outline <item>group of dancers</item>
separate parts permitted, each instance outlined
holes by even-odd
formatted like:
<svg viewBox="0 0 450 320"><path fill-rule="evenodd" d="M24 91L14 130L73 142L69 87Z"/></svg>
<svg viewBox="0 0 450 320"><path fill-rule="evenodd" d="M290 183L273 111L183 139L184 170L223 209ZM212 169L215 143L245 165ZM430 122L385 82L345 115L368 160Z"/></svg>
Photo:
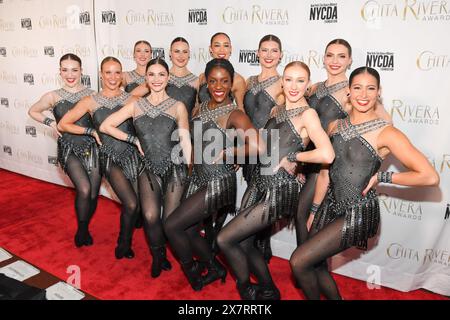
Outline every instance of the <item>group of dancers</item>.
<svg viewBox="0 0 450 320"><path fill-rule="evenodd" d="M64 84L62 88L46 93L29 109L29 115L35 120L53 128L58 135L58 161L73 183L76 193L75 204L78 226L74 239L76 247L93 245L89 224L95 211L102 175L108 181L121 203L120 228L115 253L116 259L133 258L132 242L133 230L143 225L153 258L150 273L154 278L172 267L165 251L168 243L192 288L196 291L217 280L227 278L226 262L233 274L241 298L251 300L276 300L282 298L268 267L271 256L270 241L273 225L281 220L296 224L297 247L289 260L296 283L308 299L319 299L321 294L330 299L342 299L339 291L328 270L326 259L353 246L367 250L367 240L377 233L380 217L378 199L374 189L377 183L391 183L408 186L426 186L439 184L439 176L421 152L415 148L404 134L393 126L380 101L381 89L379 72L369 67L355 68L348 79L346 74L352 63L351 45L343 39L332 40L325 48L324 63L328 79L311 86L309 66L299 61L290 62L279 75L277 68L283 55L281 40L275 35L265 35L259 43L258 55L262 72L246 80L236 72L229 60L232 49L229 35L219 32L212 36L209 48L212 60L207 63L204 73L197 77L188 70L190 50L188 41L181 37L174 39L170 47L171 68L162 58L151 59L152 49L148 41L138 41L134 47L135 71L123 72L120 60L107 56L100 64L101 91L97 93L81 85L82 63L79 57L70 53L60 58L60 74ZM397 173L379 171L383 159L391 152L408 170ZM240 205L236 208L236 171L242 168L247 187ZM252 283L251 274L257 281Z"/></svg>

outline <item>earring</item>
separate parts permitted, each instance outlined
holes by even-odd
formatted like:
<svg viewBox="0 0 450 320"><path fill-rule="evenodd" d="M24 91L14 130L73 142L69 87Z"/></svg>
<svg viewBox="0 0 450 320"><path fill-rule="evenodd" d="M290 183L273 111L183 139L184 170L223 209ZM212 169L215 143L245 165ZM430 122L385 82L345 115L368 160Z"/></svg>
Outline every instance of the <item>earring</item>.
<svg viewBox="0 0 450 320"><path fill-rule="evenodd" d="M348 94L345 96L350 97L350 93L346 93Z"/></svg>

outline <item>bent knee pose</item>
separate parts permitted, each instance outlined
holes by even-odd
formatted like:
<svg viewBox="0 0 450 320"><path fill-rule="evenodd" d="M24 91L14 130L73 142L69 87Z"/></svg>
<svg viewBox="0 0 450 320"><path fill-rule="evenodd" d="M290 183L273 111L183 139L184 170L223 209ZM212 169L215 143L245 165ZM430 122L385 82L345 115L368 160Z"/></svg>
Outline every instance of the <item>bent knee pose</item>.
<svg viewBox="0 0 450 320"><path fill-rule="evenodd" d="M286 101L286 105L274 107L264 128L267 133L267 149L270 153L268 157L260 156L260 162L257 168L257 178L250 180L257 185L248 187L252 189L246 209L241 210L239 214L226 225L219 234L217 241L237 279L237 287L242 299L280 299L280 293L273 282L267 265L261 252L253 247L254 236L260 231L273 224L281 218L290 216L297 210L299 193L301 185L296 176L297 162L330 163L335 157L329 140L321 126L316 112L308 106L304 94L309 83L310 73L309 69L303 62L292 62L285 67L282 80L283 90ZM250 283L250 271L258 270L258 285ZM311 139L317 148L311 151L305 151L305 146Z"/></svg>
<svg viewBox="0 0 450 320"><path fill-rule="evenodd" d="M122 205L120 220L120 231L115 252L116 259L135 257L131 245L132 233L136 218L137 200L136 190L138 171L140 164L140 156L136 147L129 143L121 141L102 133L98 134L96 130L76 123L86 113L91 114L95 128L99 128L101 124L109 115L118 110L131 99L131 95L121 90L120 86L122 74L121 63L116 58L107 57L101 62L102 91L92 96L84 98L62 118L58 126L59 130L76 134L88 134L93 136L100 145L100 166L103 172ZM132 121L126 121L120 125L121 130L135 135Z"/></svg>
<svg viewBox="0 0 450 320"><path fill-rule="evenodd" d="M93 240L88 228L91 219L96 209L98 195L101 183L101 176L98 161L98 148L94 138L88 135L76 135L68 133L60 133L57 128L57 124L66 113L73 108L76 103L86 96L91 96L95 92L83 86L80 81L82 69L80 57L70 53L60 57L60 75L64 83L63 87L57 90L49 92L42 96L39 101L32 105L28 114L35 120L53 128L58 135L57 146L58 163L71 180L75 188L75 206L78 228L74 240L76 247L93 245ZM78 125L89 128L94 128L90 114L86 113L77 121ZM56 121L46 116L43 112L51 110Z"/></svg>
<svg viewBox="0 0 450 320"><path fill-rule="evenodd" d="M247 116L232 103L229 97L229 93L232 87L234 70L230 62L224 59L213 59L206 65L205 74L211 99L201 104L198 114L193 114L193 124L191 130L194 141L194 162L193 171L186 197L178 208L168 218L165 225L166 234L173 249L181 263L184 272L194 290L199 290L204 286L220 278L224 281L226 276L226 270L214 256L210 245L199 233L199 223L207 217L220 210L234 211L236 199L236 174L230 158L237 154L245 156L251 153L257 154L258 140L255 133L255 139L243 139L245 143L238 147L234 147L232 138L228 136L226 129L241 129L237 131L240 136L246 130L252 130L256 132ZM198 264L194 259L194 254L198 256L198 260L207 266L208 273L202 277Z"/></svg>
<svg viewBox="0 0 450 320"><path fill-rule="evenodd" d="M261 67L261 74L252 76L247 80L247 88L244 97L244 110L251 120L256 129L262 129L270 117L270 112L275 105L280 104L279 98L282 97L281 78L278 73L277 69L282 57L282 48L280 39L274 35L266 35L260 40L258 48L258 55ZM256 238L255 245L263 253L265 260L269 262L272 256L272 252L270 243L272 227L268 227L267 229L259 233ZM248 186L256 187L256 183L251 183L251 179L257 176L254 172L257 162L256 156L254 159L249 159L248 163L243 166L243 174ZM246 208L252 189L247 187L241 203L241 209Z"/></svg>
<svg viewBox="0 0 450 320"><path fill-rule="evenodd" d="M211 36L209 50L210 54L213 59L224 59L229 60L232 53L232 47L230 38L226 33L218 32ZM205 237L213 247L215 253L217 253L218 249L215 242L216 237L226 220L227 216L227 212L222 212L220 209L216 214L206 219L203 224L204 225ZM244 78L238 73L234 71L232 89L231 87L230 96L231 100L242 110L244 105L243 102L246 89L246 83ZM202 103L209 100L211 98L207 85L205 74L203 72L199 77L198 103Z"/></svg>
<svg viewBox="0 0 450 320"><path fill-rule="evenodd" d="M139 188L141 207L143 211L145 231L153 258L151 273L151 277L158 277L162 270L171 270L171 265L166 256L166 242L163 230L163 222L179 204L182 196L187 176L187 170L186 161L177 158L172 160L172 152L179 142L185 159L191 159L191 146L189 134L188 113L183 103L169 97L165 91L169 77L169 70L165 61L161 58L151 59L147 66L146 82L151 92L147 98L140 98L126 105L121 109L107 118L101 125L100 130L120 140L133 142L143 154L145 171L139 175ZM137 134L137 137L118 129L119 125L129 118L133 118ZM177 132L179 139L173 137ZM163 205L163 210L161 219L161 205Z"/></svg>
<svg viewBox="0 0 450 320"><path fill-rule="evenodd" d="M293 252L290 263L297 282L308 299L319 299L322 292L328 299L341 299L340 293L327 268L326 259L353 246L367 249L367 240L376 234L380 217L378 198L373 188L377 182L393 183L406 186L437 185L439 181L439 176L427 160L410 142L406 136L376 114L375 109L380 91L380 79L377 71L366 66L354 70L350 76L349 83L350 102L352 107L348 117L332 122L328 129L336 156L329 169L322 169L318 179L315 198L323 201L315 215L313 225L307 240ZM400 173L378 172L382 161L391 152L409 171Z"/></svg>

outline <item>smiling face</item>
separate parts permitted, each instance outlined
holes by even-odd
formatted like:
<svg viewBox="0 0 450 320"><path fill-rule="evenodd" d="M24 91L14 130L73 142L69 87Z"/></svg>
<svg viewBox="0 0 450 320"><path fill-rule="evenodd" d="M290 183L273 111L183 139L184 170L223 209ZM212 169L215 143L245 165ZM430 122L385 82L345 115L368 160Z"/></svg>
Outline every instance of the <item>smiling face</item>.
<svg viewBox="0 0 450 320"><path fill-rule="evenodd" d="M160 92L166 89L169 77L169 74L165 68L165 67L160 64L152 64L148 69L146 75L146 80L151 92Z"/></svg>
<svg viewBox="0 0 450 320"><path fill-rule="evenodd" d="M173 43L170 51L172 63L176 66L180 68L182 68L186 66L189 61L189 55L190 53L189 46L186 42L180 41L176 41L178 42Z"/></svg>
<svg viewBox="0 0 450 320"><path fill-rule="evenodd" d="M225 101L229 96L232 86L232 82L231 77L228 71L221 67L214 67L210 72L208 76L207 75L207 80L208 90L212 100L219 104Z"/></svg>
<svg viewBox="0 0 450 320"><path fill-rule="evenodd" d="M329 74L335 76L346 72L347 68L351 64L352 60L349 54L349 51L347 47L341 44L330 44L326 50L324 60L324 64L326 69Z"/></svg>
<svg viewBox="0 0 450 320"><path fill-rule="evenodd" d="M376 78L367 72L365 72L355 76L352 80L349 90L350 90L350 101L353 107L358 111L362 113L368 112L368 111L373 109L377 102L378 97L380 93L380 89Z"/></svg>
<svg viewBox="0 0 450 320"><path fill-rule="evenodd" d="M304 93L306 92L309 82L309 74L305 69L298 65L294 65L285 69L282 79L283 91L287 101L291 103L295 103L304 97Z"/></svg>
<svg viewBox="0 0 450 320"><path fill-rule="evenodd" d="M140 65L141 66L146 66L147 64L150 60L152 56L152 49L147 44L143 43L140 43L135 46L134 53L134 57L136 64Z"/></svg>
<svg viewBox="0 0 450 320"><path fill-rule="evenodd" d="M258 50L258 55L261 66L265 67L266 68L272 68L277 66L282 56L282 52L281 51L278 43L274 41L265 41L263 42L262 42L260 47Z"/></svg>
<svg viewBox="0 0 450 320"><path fill-rule="evenodd" d="M60 71L60 75L64 83L67 87L72 88L76 86L80 83L81 75L82 70L79 62L75 60L67 59L62 61L61 60Z"/></svg>
<svg viewBox="0 0 450 320"><path fill-rule="evenodd" d="M220 34L213 38L212 42L210 46L210 53L213 58L221 58L226 59L228 60L231 54L232 47L231 46L231 41L226 35Z"/></svg>
<svg viewBox="0 0 450 320"><path fill-rule="evenodd" d="M122 78L122 69L121 65L117 62L112 60L105 62L102 67L101 73L103 88L107 88L110 90L115 90L120 86Z"/></svg>

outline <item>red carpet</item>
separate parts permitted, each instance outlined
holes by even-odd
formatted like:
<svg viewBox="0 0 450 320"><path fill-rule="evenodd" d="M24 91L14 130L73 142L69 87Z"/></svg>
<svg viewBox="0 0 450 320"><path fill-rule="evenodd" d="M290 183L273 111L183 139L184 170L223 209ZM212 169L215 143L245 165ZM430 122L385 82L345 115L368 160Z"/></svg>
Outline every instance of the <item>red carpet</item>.
<svg viewBox="0 0 450 320"><path fill-rule="evenodd" d="M0 246L64 280L68 279L67 267L75 265L81 268L81 289L101 299L188 299L239 299L233 279L229 274L225 285L217 282L205 287L201 292L196 292L191 289L178 264L169 252L169 257L174 267L170 272L163 272L158 279L152 279L149 274L151 258L142 229L135 230L133 248L136 254L134 259L115 260L114 249L119 227L119 204L100 196L98 207L90 228L94 241L94 246L77 249L72 241L76 228L76 222L74 210L74 190L34 179L0 169ZM424 300L446 300L446 297L423 290L418 290L406 293L383 287L376 290L369 290L364 282L338 275L334 275L343 296L347 300L378 300L382 299L393 300L417 299ZM270 264L272 275L281 292L282 299L291 300L303 300L302 292L294 287L288 261L274 257Z"/></svg>

